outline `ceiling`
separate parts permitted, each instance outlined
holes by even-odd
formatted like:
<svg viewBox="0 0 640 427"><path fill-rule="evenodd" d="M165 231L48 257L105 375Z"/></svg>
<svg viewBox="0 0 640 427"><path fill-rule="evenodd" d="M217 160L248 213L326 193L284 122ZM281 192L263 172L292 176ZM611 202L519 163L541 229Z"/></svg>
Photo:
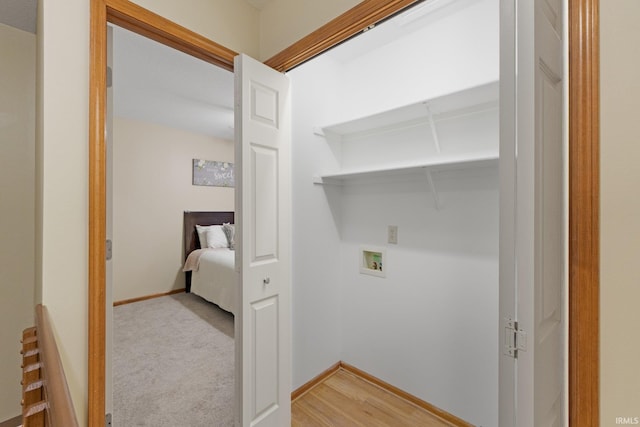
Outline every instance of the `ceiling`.
<svg viewBox="0 0 640 427"><path fill-rule="evenodd" d="M234 135L233 93L234 87L233 73L119 27L113 27L113 95L114 115L151 122L232 141Z"/></svg>
<svg viewBox="0 0 640 427"><path fill-rule="evenodd" d="M147 121L227 140L234 140L234 78L232 73L171 48L116 26L112 26L114 30L113 41L113 99L115 116ZM256 9L262 9L270 0L245 0Z"/></svg>

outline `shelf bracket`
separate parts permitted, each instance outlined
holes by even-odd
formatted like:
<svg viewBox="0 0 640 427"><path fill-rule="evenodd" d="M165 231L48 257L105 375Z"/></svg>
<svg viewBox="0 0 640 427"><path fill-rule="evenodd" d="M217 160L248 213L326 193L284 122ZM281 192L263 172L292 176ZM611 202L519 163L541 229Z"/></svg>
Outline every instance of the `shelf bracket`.
<svg viewBox="0 0 640 427"><path fill-rule="evenodd" d="M314 126L312 129L313 133L314 134L318 136L324 137L326 136L323 129L322 128L318 126Z"/></svg>
<svg viewBox="0 0 640 427"><path fill-rule="evenodd" d="M433 115L427 103L425 103L425 105L427 112L427 116L429 123L434 143L437 153L440 153L441 151L437 130L434 119L433 120Z"/></svg>
<svg viewBox="0 0 640 427"><path fill-rule="evenodd" d="M343 186L342 182L338 180L325 180L323 177L319 176L315 176L311 179L314 185L329 186Z"/></svg>
<svg viewBox="0 0 640 427"><path fill-rule="evenodd" d="M425 169L425 172L427 179L432 195L434 199L435 207L438 212L441 208L441 205L435 185L433 180L431 171L429 169Z"/></svg>

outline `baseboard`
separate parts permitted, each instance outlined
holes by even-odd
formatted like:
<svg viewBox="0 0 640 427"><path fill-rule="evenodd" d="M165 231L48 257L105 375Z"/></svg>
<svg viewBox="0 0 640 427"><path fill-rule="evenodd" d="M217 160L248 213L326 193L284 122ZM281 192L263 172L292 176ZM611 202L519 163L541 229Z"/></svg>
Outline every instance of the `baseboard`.
<svg viewBox="0 0 640 427"><path fill-rule="evenodd" d="M21 425L22 423L22 417L20 414L19 416L12 418L2 422L0 422L0 427L17 427Z"/></svg>
<svg viewBox="0 0 640 427"><path fill-rule="evenodd" d="M339 370L342 369L366 381L383 389L388 392L425 410L458 427L474 427L473 425L421 399L390 384L370 374L344 362L340 361L335 364L294 391L291 395L292 401L298 398L319 384Z"/></svg>
<svg viewBox="0 0 640 427"><path fill-rule="evenodd" d="M155 294L139 297L118 301L113 302L113 307L117 306L132 303L151 299L181 293L185 292L184 288L180 289L172 290L168 292ZM0 427L5 427L1 425L0 425Z"/></svg>
<svg viewBox="0 0 640 427"><path fill-rule="evenodd" d="M341 361L339 367L391 393L424 409L450 423L459 427L474 427L473 425L429 403L382 380L368 373Z"/></svg>
<svg viewBox="0 0 640 427"><path fill-rule="evenodd" d="M319 384L339 370L342 362L337 362L329 368L318 375L291 393L291 400L293 401L301 396L314 387Z"/></svg>

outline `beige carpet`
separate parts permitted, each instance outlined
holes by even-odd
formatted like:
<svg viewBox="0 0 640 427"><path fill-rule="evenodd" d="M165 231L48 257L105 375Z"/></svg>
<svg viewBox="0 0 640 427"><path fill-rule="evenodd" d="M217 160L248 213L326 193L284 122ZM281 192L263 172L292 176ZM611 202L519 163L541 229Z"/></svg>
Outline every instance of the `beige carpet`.
<svg viewBox="0 0 640 427"><path fill-rule="evenodd" d="M232 315L192 294L178 294L120 306L114 308L114 347L113 362L114 398L113 427L143 426L224 427L233 425L234 363L234 324Z"/></svg>

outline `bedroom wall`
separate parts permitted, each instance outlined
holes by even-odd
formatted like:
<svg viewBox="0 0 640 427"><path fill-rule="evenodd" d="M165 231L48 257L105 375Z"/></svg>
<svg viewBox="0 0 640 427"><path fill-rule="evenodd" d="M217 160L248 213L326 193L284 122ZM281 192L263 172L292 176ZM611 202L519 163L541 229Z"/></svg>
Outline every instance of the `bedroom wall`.
<svg viewBox="0 0 640 427"><path fill-rule="evenodd" d="M233 142L142 121L116 117L114 121L114 183L113 220L114 234L113 275L113 299L117 301L171 291L184 288L184 274L181 270L183 262L183 211L234 210L234 188L192 186L192 158L233 162Z"/></svg>
<svg viewBox="0 0 640 427"><path fill-rule="evenodd" d="M640 222L640 201L636 195L640 174L637 164L640 154L637 137L640 133L640 124L636 117L640 107L640 47L637 42L640 38L640 29L637 25L640 14L640 3L633 0L622 0L617 2L600 1L601 138L601 178L600 182L601 206L601 280L600 284L601 300L601 341L600 345L601 365L601 401L600 422L602 426L614 426L617 417L640 417L640 373L638 358L640 342L637 338L640 321L638 306L640 299L640 288L638 284L640 269L637 260L640 253Z"/></svg>
<svg viewBox="0 0 640 427"><path fill-rule="evenodd" d="M413 34L418 46L398 41L387 44L378 39L376 51L359 57L340 54L340 48L289 72L295 88L294 100L293 166L294 223L293 326L310 324L314 335L324 339L312 345L302 332L294 333L294 389L341 359L476 425L497 425L498 389L498 174L496 168L441 174L435 179L443 209L437 211L426 180L388 181L339 187L312 185L313 175L336 170L346 152L345 144L328 143L312 132L313 127L354 118L498 79L499 65L498 1L465 2L466 7ZM358 251L363 244L387 248L387 277L383 279L358 273ZM322 365L315 346L338 347L339 359ZM386 243L388 225L398 225L399 244ZM339 254L341 273L336 279L330 254ZM497 149L497 109L492 114ZM325 75L339 83L324 87ZM338 330L335 337L320 334ZM336 305L341 319L336 323Z"/></svg>
<svg viewBox="0 0 640 427"><path fill-rule="evenodd" d="M276 54L346 11L360 3L360 0L325 0L321 1L311 0L269 0L260 12L259 38L260 42L260 60L264 61Z"/></svg>
<svg viewBox="0 0 640 427"><path fill-rule="evenodd" d="M42 300L49 308L66 375L80 424L85 426L87 418L88 320L87 295L88 261L88 158L89 42L90 0L48 0L38 2L37 135L36 139L37 167L37 216L37 276L36 289ZM214 40L228 43L227 47L239 51L257 51L258 42L244 42L243 35L254 25L250 19L244 20L244 2L232 0L220 1L217 5L226 5L211 9L209 0L192 1L187 8L183 2L159 2L147 0L142 5L154 5L157 12Z"/></svg>
<svg viewBox="0 0 640 427"><path fill-rule="evenodd" d="M0 394L0 422L21 414L20 398L21 362L19 351L22 330L34 325L35 241L35 83L36 35L0 24L0 104L0 305Z"/></svg>

